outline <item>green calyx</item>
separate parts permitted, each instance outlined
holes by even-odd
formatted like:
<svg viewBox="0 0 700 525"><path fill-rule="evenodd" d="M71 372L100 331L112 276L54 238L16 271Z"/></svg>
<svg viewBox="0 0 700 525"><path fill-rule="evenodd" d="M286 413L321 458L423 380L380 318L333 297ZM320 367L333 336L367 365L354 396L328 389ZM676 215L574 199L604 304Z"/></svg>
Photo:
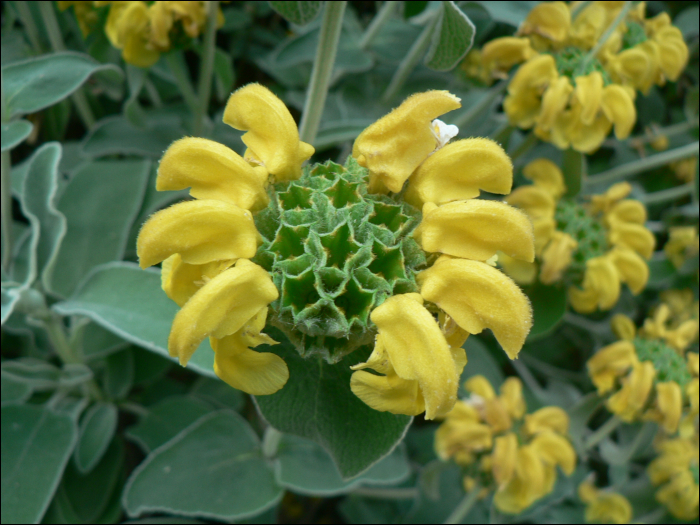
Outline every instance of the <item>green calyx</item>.
<svg viewBox="0 0 700 525"><path fill-rule="evenodd" d="M344 167L331 161L305 168L299 180L277 184L272 188L270 205L255 216L256 225L264 240L253 260L271 274L281 296L270 307L269 321L285 332L302 356L320 355L330 363L335 363L360 346L372 343L376 332L369 318L371 311L391 295L418 291L414 274L426 264L425 254L410 235L420 222L421 213L409 205L382 195L367 194L368 172L350 157Z"/></svg>
<svg viewBox="0 0 700 525"><path fill-rule="evenodd" d="M692 377L682 356L662 340L640 337L636 337L633 341L637 355L640 361L648 361L652 362L657 373L656 378L659 382L674 381L684 390L687 384L691 381Z"/></svg>
<svg viewBox="0 0 700 525"><path fill-rule="evenodd" d="M700 483L700 470L697 464L695 465L691 465L690 467L690 471L693 477L694 481L696 485Z"/></svg>
<svg viewBox="0 0 700 525"><path fill-rule="evenodd" d="M634 47L637 45L646 41L647 37L644 27L639 23L631 21L626 21L627 31L622 38L622 50L626 50Z"/></svg>
<svg viewBox="0 0 700 525"><path fill-rule="evenodd" d="M608 251L607 232L603 224L589 214L585 208L571 199L562 199L558 202L555 214L555 219L557 223L557 229L571 236L579 244L572 255L572 261L566 272L566 278L570 284L581 285L586 267L586 262L590 259L603 255Z"/></svg>
<svg viewBox="0 0 700 525"><path fill-rule="evenodd" d="M579 70L581 65L587 52L577 47L570 46L562 49L554 55L557 70L560 75L569 77L575 86L575 78L579 76L585 76L595 71L600 72L603 78L604 86L610 84L611 80L606 70L597 58L594 58L588 62L583 70Z"/></svg>

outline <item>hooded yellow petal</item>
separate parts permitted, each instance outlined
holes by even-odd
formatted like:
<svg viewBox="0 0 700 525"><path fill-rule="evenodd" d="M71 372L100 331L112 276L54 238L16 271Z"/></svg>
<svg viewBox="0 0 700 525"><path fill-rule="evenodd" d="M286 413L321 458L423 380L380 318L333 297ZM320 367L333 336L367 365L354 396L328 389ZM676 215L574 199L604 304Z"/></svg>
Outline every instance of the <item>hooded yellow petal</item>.
<svg viewBox="0 0 700 525"><path fill-rule="evenodd" d="M194 265L183 262L180 254L174 254L163 261L161 273L161 284L163 289L168 296L181 307L188 301L191 296L198 291L205 282L219 274L234 264L236 260L230 260L216 261L201 265Z"/></svg>
<svg viewBox="0 0 700 525"><path fill-rule="evenodd" d="M538 499L546 494L547 477L545 466L532 448L528 446L518 448L514 474L506 485L497 490L493 501L496 507L502 512L510 514L518 514L530 506Z"/></svg>
<svg viewBox="0 0 700 525"><path fill-rule="evenodd" d="M483 261L490 259L500 250L513 257L531 262L534 261L534 236L532 224L527 216L522 212L501 202L481 200L470 200L448 203L439 207L431 203L426 203L423 208L423 220L413 235L425 251L442 253L458 257Z"/></svg>
<svg viewBox="0 0 700 525"><path fill-rule="evenodd" d="M633 516L633 511L630 503L623 495L616 493L610 493L598 492L593 500L587 503L585 514L585 519L586 523L600 523L617 524L621 525L631 523Z"/></svg>
<svg viewBox="0 0 700 525"><path fill-rule="evenodd" d="M498 270L482 262L450 258L443 255L431 268L419 274L418 281L421 288L421 294L425 299L438 305L464 329L472 334L479 333L485 328L490 328L499 342L511 359L516 358L532 325L532 310L528 299L512 280Z"/></svg>
<svg viewBox="0 0 700 525"><path fill-rule="evenodd" d="M536 263L532 262L527 262L515 259L499 251L498 256L498 263L505 273L517 283L523 285L531 284L536 280L538 267Z"/></svg>
<svg viewBox="0 0 700 525"><path fill-rule="evenodd" d="M550 285L562 279L563 273L571 263L572 259L572 255L579 243L568 234L557 230L553 232L551 240L544 249L541 255L542 263L540 274L540 281L544 284Z"/></svg>
<svg viewBox="0 0 700 525"><path fill-rule="evenodd" d="M439 458L446 460L452 458L456 461L465 460L464 463L469 464L474 460L473 452L480 452L491 449L493 442L491 429L486 425L477 421L454 418L450 414L435 432L435 450ZM466 405L459 401L458 404Z"/></svg>
<svg viewBox="0 0 700 525"><path fill-rule="evenodd" d="M581 105L581 110L580 119L586 125L592 125L599 110L603 93L603 78L600 72L594 71L588 75L576 77L576 86L575 95Z"/></svg>
<svg viewBox="0 0 700 525"><path fill-rule="evenodd" d="M465 390L476 395L485 400L491 400L496 398L496 394L491 384L488 379L481 375L475 375L468 379L464 384Z"/></svg>
<svg viewBox="0 0 700 525"><path fill-rule="evenodd" d="M175 316L169 338L168 347L170 355L179 357L180 362L184 367L202 341L207 337L222 338L237 332L267 305L278 298L279 294L268 273L262 267L242 258L235 265L210 280L197 291Z"/></svg>
<svg viewBox="0 0 700 525"><path fill-rule="evenodd" d="M523 175L528 179L534 182L535 186L544 190L551 195L556 202L566 191L563 175L561 170L555 163L548 159L544 158L538 158L528 163L523 169Z"/></svg>
<svg viewBox="0 0 700 525"><path fill-rule="evenodd" d="M653 364L648 361L634 364L630 373L623 381L623 387L609 398L606 404L609 410L617 415L625 421L630 422L635 420L640 414L646 403L651 391L656 373Z"/></svg>
<svg viewBox="0 0 700 525"><path fill-rule="evenodd" d="M553 466L559 466L567 476L572 474L576 466L577 456L569 440L561 435L551 431L543 431L535 436L531 441L530 445L544 463Z"/></svg>
<svg viewBox="0 0 700 525"><path fill-rule="evenodd" d="M350 383L351 391L366 404L377 411L416 416L426 410L425 403L417 380L405 380L395 375L391 376L379 376L360 370L352 374Z"/></svg>
<svg viewBox="0 0 700 525"><path fill-rule="evenodd" d="M541 111L537 121L537 125L540 130L549 131L554 125L556 119L563 110L567 107L571 93L574 89L568 77L562 76L552 81L544 93L542 99Z"/></svg>
<svg viewBox="0 0 700 525"><path fill-rule="evenodd" d="M297 180L301 175L301 166L314 152L314 148L310 145L300 141L296 123L284 103L267 88L258 84L248 84L232 94L227 103L223 117L224 122L236 129L247 131L241 138L257 159L259 159L270 174L274 175L277 181Z"/></svg>
<svg viewBox="0 0 700 525"><path fill-rule="evenodd" d="M510 481L515 471L515 465L517 461L518 445L518 441L517 436L511 432L505 435L497 437L494 441L494 445L492 457L492 472L495 480L498 487L502 487Z"/></svg>
<svg viewBox="0 0 700 525"><path fill-rule="evenodd" d="M352 154L360 165L370 169L370 191L377 192L383 186L394 192L400 192L404 183L415 170L438 145L431 126L432 121L443 114L461 107L460 99L446 91L433 90L412 95L397 108L368 127L355 140Z"/></svg>
<svg viewBox="0 0 700 525"><path fill-rule="evenodd" d="M628 248L633 250L646 259L650 259L653 253L656 242L653 233L643 226L638 224L609 221L610 227L608 234L608 239L611 244Z"/></svg>
<svg viewBox="0 0 700 525"><path fill-rule="evenodd" d="M525 415L524 429L527 434L532 435L547 431L552 431L563 435L568 432L569 422L569 418L566 412L561 408L553 406L549 406L538 410L531 414Z"/></svg>
<svg viewBox="0 0 700 525"><path fill-rule="evenodd" d="M517 377L508 377L500 387L500 399L511 417L516 420L520 420L526 412L526 406L524 398L522 394L522 383Z"/></svg>
<svg viewBox="0 0 700 525"><path fill-rule="evenodd" d="M141 268L145 268L161 262L175 253L179 253L185 263L202 264L217 260L244 258L252 258L255 254L261 238L255 227L251 213L232 204L220 201L203 200L182 202L160 211L150 217L141 229L137 241L137 252Z"/></svg>
<svg viewBox="0 0 700 525"><path fill-rule="evenodd" d="M405 200L418 208L428 201L439 205L450 201L471 199L478 196L481 190L501 194L507 194L511 191L513 170L511 160L500 145L489 139L471 138L450 143L437 151L425 160L410 178Z"/></svg>
<svg viewBox="0 0 700 525"><path fill-rule="evenodd" d="M592 381L597 388L600 395L604 394L610 391L614 388L616 380L627 372L638 361L634 344L629 340L624 340L616 342L601 349L588 360L587 367Z"/></svg>
<svg viewBox="0 0 700 525"><path fill-rule="evenodd" d="M556 1L536 5L530 12L525 20L521 25L518 33L525 35L536 34L558 43L562 43L567 38L571 22L570 12L568 7L565 2Z"/></svg>
<svg viewBox="0 0 700 525"><path fill-rule="evenodd" d="M614 204L606 215L606 219L612 223L617 223L621 222L628 223L632 223L642 225L647 221L647 212L645 206L639 201L632 199L625 199Z"/></svg>
<svg viewBox="0 0 700 525"><path fill-rule="evenodd" d="M559 77L556 67L555 61L553 56L548 54L539 55L522 65L515 74L508 87L509 94L514 95L522 92L526 93L528 92L537 95L541 94L550 83Z"/></svg>
<svg viewBox="0 0 700 525"><path fill-rule="evenodd" d="M485 44L482 49L482 60L485 68L491 72L493 76L504 78L506 73L515 65L530 59L537 54L531 47L530 42L528 38L513 37L504 37L494 39Z"/></svg>
<svg viewBox="0 0 700 525"><path fill-rule="evenodd" d="M617 269L622 282L626 283L635 295L643 291L647 283L649 276L649 268L645 261L635 252L626 248L615 247L609 252L609 256Z"/></svg>
<svg viewBox="0 0 700 525"><path fill-rule="evenodd" d="M263 353L250 350L248 342L245 337L237 333L220 339L210 337L211 345L215 352L214 373L232 387L252 395L267 395L275 393L285 385L289 377L288 368L284 360L275 354L267 352Z"/></svg>
<svg viewBox="0 0 700 525"><path fill-rule="evenodd" d="M636 121L636 110L633 99L625 88L616 84L610 84L603 89L601 101L601 107L605 115L614 125L615 135L618 140L623 140L629 137Z"/></svg>
<svg viewBox="0 0 700 525"><path fill-rule="evenodd" d="M655 384L656 392L655 406L648 410L644 418L655 421L665 430L667 434L673 434L677 431L681 419L683 404L683 393L681 388L675 381L669 381L665 382L659 382Z"/></svg>
<svg viewBox="0 0 700 525"><path fill-rule="evenodd" d="M636 335L636 327L633 321L627 316L623 314L615 314L611 321L611 327L614 334L620 339L629 341L633 341Z"/></svg>
<svg viewBox="0 0 700 525"><path fill-rule="evenodd" d="M518 188L511 193L505 200L508 204L518 207L527 213L532 219L547 218L553 218L556 207L556 201L548 191L538 186L526 185Z"/></svg>
<svg viewBox="0 0 700 525"><path fill-rule="evenodd" d="M623 199L631 193L632 187L629 182L624 181L612 185L604 194L591 196L591 209L592 213L608 213L617 202Z"/></svg>
<svg viewBox="0 0 700 525"><path fill-rule="evenodd" d="M418 294L403 294L391 297L373 311L370 317L378 328L377 343L383 345L397 375L404 380L413 380L417 381L425 401L426 418L431 419L445 414L451 410L455 404L458 386L459 374L449 346L436 321L422 304L422 300Z"/></svg>
<svg viewBox="0 0 700 525"><path fill-rule="evenodd" d="M581 313L589 313L597 307L603 310L609 310L618 302L620 291L620 276L611 258L606 255L589 259L586 263L586 268L583 281L582 290L573 287L569 288L569 298L574 309Z"/></svg>
<svg viewBox="0 0 700 525"><path fill-rule="evenodd" d="M244 209L256 211L265 207L270 202L265 189L267 173L264 167L253 167L235 152L219 143L201 138L187 137L174 142L165 153L159 165L155 188L159 191L180 190L190 187L190 194L197 199L213 199L227 202Z"/></svg>

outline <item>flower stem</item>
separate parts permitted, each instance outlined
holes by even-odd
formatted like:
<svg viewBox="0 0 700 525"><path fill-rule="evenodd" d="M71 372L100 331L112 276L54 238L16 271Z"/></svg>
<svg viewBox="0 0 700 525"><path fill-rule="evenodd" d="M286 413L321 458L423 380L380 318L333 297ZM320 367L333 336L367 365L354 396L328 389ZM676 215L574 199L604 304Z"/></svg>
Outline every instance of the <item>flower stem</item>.
<svg viewBox="0 0 700 525"><path fill-rule="evenodd" d="M14 5L18 12L21 21L33 50L36 54L40 54L42 49L37 26L30 11L28 2L22 1L15 1Z"/></svg>
<svg viewBox="0 0 700 525"><path fill-rule="evenodd" d="M635 174L660 167L675 161L697 155L700 150L698 141L690 144L660 153L621 165L604 172L589 177L586 182L587 187L599 184L605 184L631 177Z"/></svg>
<svg viewBox="0 0 700 525"><path fill-rule="evenodd" d="M338 2L326 2L324 10L318 45L299 129L300 139L305 142L312 144L316 137L326 100L328 88L336 57L338 44L340 38L343 17L347 2L342 1Z"/></svg>
<svg viewBox="0 0 700 525"><path fill-rule="evenodd" d="M398 1L386 1L377 13L363 35L359 43L359 48L363 50L367 48L376 36L381 28L395 10Z"/></svg>
<svg viewBox="0 0 700 525"><path fill-rule="evenodd" d="M51 342L56 352L63 363L68 364L81 362L76 357L73 350L69 344L65 329L59 316L52 312L48 312L48 315L43 319L45 328Z"/></svg>
<svg viewBox="0 0 700 525"><path fill-rule="evenodd" d="M436 12L430 19L420 35L400 64L382 97L382 103L388 103L395 97L406 81L420 60L424 55L430 42L431 36L439 18Z"/></svg>
<svg viewBox="0 0 700 525"><path fill-rule="evenodd" d="M467 111L457 118L451 123L461 128L470 125L481 113L485 109L505 90L508 84L508 79L502 80L490 88L478 102L472 106Z"/></svg>
<svg viewBox="0 0 700 525"><path fill-rule="evenodd" d="M193 114L197 115L198 106L198 102L196 94L189 76L189 74L181 52L177 51L172 51L164 55L169 68L175 79L177 85L185 102Z"/></svg>
<svg viewBox="0 0 700 525"><path fill-rule="evenodd" d="M478 500L481 488L478 484L470 491L469 491L458 505L443 523L446 524L457 524L462 522L463 520L469 513Z"/></svg>
<svg viewBox="0 0 700 525"><path fill-rule="evenodd" d="M201 60L200 72L198 82L198 112L196 113L193 128L193 135L200 136L204 130L205 122L208 118L207 114L210 100L214 61L214 56L216 47L217 17L219 1L210 1L205 4L207 9L207 19L204 37L204 45Z"/></svg>
<svg viewBox="0 0 700 525"><path fill-rule="evenodd" d="M51 46L54 52L64 51L66 48L55 14L53 2L39 2L38 4ZM95 125L95 118L90 107L85 92L79 87L70 97L73 102L80 118L87 129L89 130Z"/></svg>
<svg viewBox="0 0 700 525"><path fill-rule="evenodd" d="M617 416L614 415L610 418L589 437L584 443L584 449L589 450L601 442L622 424L622 420Z"/></svg>
<svg viewBox="0 0 700 525"><path fill-rule="evenodd" d="M647 194L639 199L643 204L647 205L660 203L681 198L692 194L694 190L695 184L693 181L679 186Z"/></svg>
<svg viewBox="0 0 700 525"><path fill-rule="evenodd" d="M620 12L599 39L594 46L583 59L580 63L574 76L578 76L582 74L590 63L595 57L613 33L617 27L625 18L633 5L633 1L626 1Z"/></svg>

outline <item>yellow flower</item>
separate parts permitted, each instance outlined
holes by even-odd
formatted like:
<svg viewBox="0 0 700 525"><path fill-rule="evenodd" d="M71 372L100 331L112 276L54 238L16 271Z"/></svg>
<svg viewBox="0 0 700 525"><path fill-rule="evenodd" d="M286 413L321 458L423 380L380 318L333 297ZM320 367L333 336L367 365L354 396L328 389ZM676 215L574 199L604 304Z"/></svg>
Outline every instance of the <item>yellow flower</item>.
<svg viewBox="0 0 700 525"><path fill-rule="evenodd" d="M691 521L698 518L698 447L697 434L691 440L682 438L665 440L657 447L660 453L658 457L652 461L647 470L648 475L654 485L661 485L656 494L656 499L667 507L670 513L678 519Z"/></svg>
<svg viewBox="0 0 700 525"><path fill-rule="evenodd" d="M559 407L546 407L527 415L527 408L522 395L522 384L518 378L509 378L500 386L500 396L496 394L488 380L482 376L473 376L463 386L471 394L468 399L457 401L455 407L445 418L435 435L435 449L442 461L452 459L465 469L464 484L466 490L473 490L476 484L475 478L480 480L483 495L495 490L494 503L501 512L518 514L552 491L558 466L567 476L573 473L576 463L576 454L567 437L569 422L567 414Z"/></svg>
<svg viewBox="0 0 700 525"><path fill-rule="evenodd" d="M691 259L697 255L699 251L699 240L697 227L692 226L684 227L673 227L669 229L669 239L664 247L664 251L669 259L677 269L684 265L685 261Z"/></svg>
<svg viewBox="0 0 700 525"><path fill-rule="evenodd" d="M631 504L625 497L618 493L598 490L590 481L583 481L578 488L578 493L580 500L586 504L585 519L587 523L597 523L626 524L631 522L633 516L633 512Z"/></svg>

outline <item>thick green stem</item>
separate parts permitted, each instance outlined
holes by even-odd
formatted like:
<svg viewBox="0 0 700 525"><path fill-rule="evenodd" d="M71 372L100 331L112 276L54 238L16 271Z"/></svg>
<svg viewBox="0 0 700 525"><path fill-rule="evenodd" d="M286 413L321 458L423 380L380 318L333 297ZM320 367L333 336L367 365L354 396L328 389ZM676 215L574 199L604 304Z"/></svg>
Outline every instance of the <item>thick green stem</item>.
<svg viewBox="0 0 700 525"><path fill-rule="evenodd" d="M698 154L700 149L698 141L687 145L660 153L641 159L618 166L607 171L589 177L586 182L587 187L599 184L607 184L631 177L639 173L666 165L672 162L684 159Z"/></svg>
<svg viewBox="0 0 700 525"><path fill-rule="evenodd" d="M452 123L460 128L466 127L472 123L486 108L490 106L493 102L506 88L509 82L508 80L502 80L489 89L477 103L470 107L468 111L452 121Z"/></svg>
<svg viewBox="0 0 700 525"><path fill-rule="evenodd" d="M589 437L584 443L584 449L588 450L597 445L607 437L622 424L622 420L617 416L612 416L600 427L592 434Z"/></svg>
<svg viewBox="0 0 700 525"><path fill-rule="evenodd" d="M359 48L363 50L367 48L376 36L381 28L395 10L398 1L387 1L380 9L364 33L359 43Z"/></svg>
<svg viewBox="0 0 700 525"><path fill-rule="evenodd" d="M152 81L148 77L144 81L144 86L146 90L147 95L151 101L154 107L162 107L162 101L158 92L155 86Z"/></svg>
<svg viewBox="0 0 700 525"><path fill-rule="evenodd" d="M38 4L51 46L54 52L64 51L66 48L55 14L54 7L52 2L39 2ZM70 96L83 123L88 130L94 126L95 122L95 118L90 107L86 96L83 90L80 88Z"/></svg>
<svg viewBox="0 0 700 525"><path fill-rule="evenodd" d="M439 18L436 12L428 22L419 37L409 51L400 64L382 97L382 103L390 103L398 93L427 50L435 27Z"/></svg>
<svg viewBox="0 0 700 525"><path fill-rule="evenodd" d="M219 4L218 0L205 3L208 10L206 27L204 37L204 43L199 77L198 82L198 111L196 114L193 129L193 134L198 137L202 134L208 115L207 116L209 106L214 63L214 57L216 46L217 16Z"/></svg>
<svg viewBox="0 0 700 525"><path fill-rule="evenodd" d="M18 13L26 34L29 40L33 50L37 54L41 53L41 41L39 37L39 32L30 10L28 1L15 1L14 5Z"/></svg>
<svg viewBox="0 0 700 525"><path fill-rule="evenodd" d="M318 45L299 130L301 140L312 144L316 137L320 123L327 95L328 88L336 57L338 44L340 38L343 17L347 1L325 2L323 17Z"/></svg>
<svg viewBox="0 0 700 525"><path fill-rule="evenodd" d="M655 204L678 199L684 197L689 196L693 193L695 186L694 181L680 186L647 194L639 199L643 204L647 205Z"/></svg>
<svg viewBox="0 0 700 525"><path fill-rule="evenodd" d="M583 75L587 67L594 59L618 26L625 18L633 5L633 1L626 1L620 12L599 39L595 45L581 61L574 76Z"/></svg>
<svg viewBox="0 0 700 525"><path fill-rule="evenodd" d="M670 137L684 133L698 127L698 120L694 119L674 124L666 127L654 129L652 134L627 138L624 142L632 146L637 145L642 145L653 141L660 136ZM612 147L621 141L615 138L610 138L605 141L604 146Z"/></svg>
<svg viewBox="0 0 700 525"><path fill-rule="evenodd" d="M375 499L387 499L391 500L412 499L419 495L419 491L415 488L389 488L367 487L359 487L353 491L352 494L363 497Z"/></svg>
<svg viewBox="0 0 700 525"><path fill-rule="evenodd" d="M264 433L262 447L262 452L264 457L269 459L275 457L277 453L281 439L283 434L273 427L268 425Z"/></svg>
<svg viewBox="0 0 700 525"><path fill-rule="evenodd" d="M443 523L446 524L457 524L462 522L472 509L478 500L482 488L478 484L469 491L458 505Z"/></svg>
<svg viewBox="0 0 700 525"><path fill-rule="evenodd" d="M47 316L43 319L45 328L52 344L61 361L66 364L79 363L80 361L75 355L75 353L71 347L64 327L62 323L61 317L52 312L48 312Z"/></svg>
<svg viewBox="0 0 700 525"><path fill-rule="evenodd" d="M198 100L187 69L182 52L178 51L171 51L165 54L166 62L174 78L184 100L192 113L196 115L198 108Z"/></svg>

